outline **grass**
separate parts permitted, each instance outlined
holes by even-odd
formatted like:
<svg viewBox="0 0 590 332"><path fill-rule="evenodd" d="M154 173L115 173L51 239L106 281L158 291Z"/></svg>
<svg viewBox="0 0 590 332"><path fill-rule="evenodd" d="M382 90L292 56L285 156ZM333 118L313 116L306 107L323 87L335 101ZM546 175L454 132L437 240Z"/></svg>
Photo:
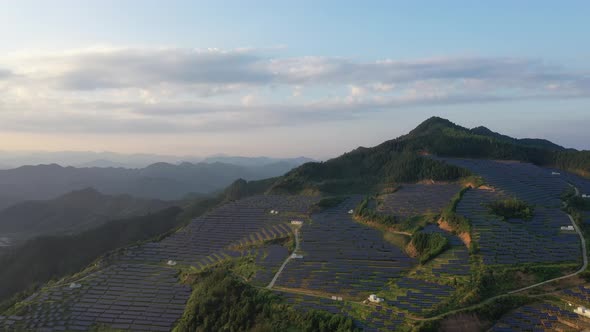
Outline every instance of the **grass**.
<svg viewBox="0 0 590 332"><path fill-rule="evenodd" d="M386 241L400 248L405 249L409 242L410 242L411 238L410 236L404 234L388 232L384 232L383 236Z"/></svg>

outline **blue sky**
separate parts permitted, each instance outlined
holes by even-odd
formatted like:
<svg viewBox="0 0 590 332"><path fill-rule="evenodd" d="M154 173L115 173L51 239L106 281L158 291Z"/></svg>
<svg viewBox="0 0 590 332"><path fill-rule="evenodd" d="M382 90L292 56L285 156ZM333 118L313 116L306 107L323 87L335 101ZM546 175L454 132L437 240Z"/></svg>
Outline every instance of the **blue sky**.
<svg viewBox="0 0 590 332"><path fill-rule="evenodd" d="M4 5L0 19L0 150L85 150L203 155L217 153L283 156L306 155L318 158L334 156L360 145L369 146L400 135L431 115L443 116L465 126L486 125L492 129L519 137L540 136L571 147L590 149L590 137L590 51L587 1L398 1L53 1L49 2L22 1Z"/></svg>

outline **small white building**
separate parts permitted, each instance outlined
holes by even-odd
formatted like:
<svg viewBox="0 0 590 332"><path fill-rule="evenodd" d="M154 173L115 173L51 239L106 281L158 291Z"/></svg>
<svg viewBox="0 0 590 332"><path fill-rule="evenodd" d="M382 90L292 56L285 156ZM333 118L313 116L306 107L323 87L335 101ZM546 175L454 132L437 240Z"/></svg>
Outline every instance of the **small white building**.
<svg viewBox="0 0 590 332"><path fill-rule="evenodd" d="M296 259L303 259L304 256L299 254L293 253L291 256L291 258Z"/></svg>
<svg viewBox="0 0 590 332"><path fill-rule="evenodd" d="M377 295L373 294L371 294L368 299L370 302L375 303L380 303L384 301L384 299L382 298L377 297Z"/></svg>
<svg viewBox="0 0 590 332"><path fill-rule="evenodd" d="M582 194L582 198L590 198L590 195L588 194Z"/></svg>
<svg viewBox="0 0 590 332"><path fill-rule="evenodd" d="M561 228L559 229L566 231L573 231L575 230L574 226L570 225L568 226L561 226Z"/></svg>
<svg viewBox="0 0 590 332"><path fill-rule="evenodd" d="M353 214L354 212L352 209L348 211L348 214Z"/></svg>
<svg viewBox="0 0 590 332"><path fill-rule="evenodd" d="M279 211L277 210L272 210L271 209L270 214L274 215L278 215L279 213Z"/></svg>
<svg viewBox="0 0 590 332"><path fill-rule="evenodd" d="M303 221L299 220L293 220L292 219L291 224L297 226L301 226L303 223Z"/></svg>
<svg viewBox="0 0 590 332"><path fill-rule="evenodd" d="M70 290L71 289L76 289L81 287L81 284L73 282L69 285Z"/></svg>
<svg viewBox="0 0 590 332"><path fill-rule="evenodd" d="M574 308L574 312L585 317L590 318L590 310L583 306L580 306L575 309Z"/></svg>
<svg viewBox="0 0 590 332"><path fill-rule="evenodd" d="M166 265L173 266L177 265L177 262L173 260L168 260L167 263L168 264Z"/></svg>
<svg viewBox="0 0 590 332"><path fill-rule="evenodd" d="M556 172L554 171L550 174L558 176L561 175L559 172Z"/></svg>

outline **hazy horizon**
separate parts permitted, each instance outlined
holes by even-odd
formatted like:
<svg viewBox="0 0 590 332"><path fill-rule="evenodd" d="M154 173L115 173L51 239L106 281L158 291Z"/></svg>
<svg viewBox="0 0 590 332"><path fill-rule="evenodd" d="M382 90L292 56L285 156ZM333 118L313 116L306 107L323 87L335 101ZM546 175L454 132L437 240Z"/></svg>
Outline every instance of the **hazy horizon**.
<svg viewBox="0 0 590 332"><path fill-rule="evenodd" d="M372 146L405 133L434 114L467 127L482 125L509 136L543 138L567 147L590 150L588 111L590 104L590 48L585 41L589 3L577 1L554 8L549 1L483 4L460 1L425 5L404 3L302 2L288 4L262 1L213 3L180 1L168 2L55 1L50 3L23 1L2 9L0 21L11 29L0 29L0 150L93 151L203 156L220 153L248 156L304 156L324 160L360 146Z"/></svg>

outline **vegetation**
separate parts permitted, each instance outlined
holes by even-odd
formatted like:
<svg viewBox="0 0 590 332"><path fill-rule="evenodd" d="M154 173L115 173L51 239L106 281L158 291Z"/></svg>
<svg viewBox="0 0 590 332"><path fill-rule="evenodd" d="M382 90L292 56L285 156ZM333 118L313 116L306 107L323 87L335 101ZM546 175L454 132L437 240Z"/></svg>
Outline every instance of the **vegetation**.
<svg viewBox="0 0 590 332"><path fill-rule="evenodd" d="M579 196L571 196L567 201L569 206L576 209L580 210L589 211L590 209L590 199L588 198L583 198Z"/></svg>
<svg viewBox="0 0 590 332"><path fill-rule="evenodd" d="M262 194L266 192L277 179L278 178L269 178L267 179L251 181L247 181L243 179L239 179L235 181L229 186L225 189L221 196L223 200L237 200L241 198L258 194Z"/></svg>
<svg viewBox="0 0 590 332"><path fill-rule="evenodd" d="M2 283L0 290L0 300L5 300L19 292L34 288L50 280L79 271L100 256L109 251L141 241L153 238L174 228L182 222L177 218L181 212L180 208L172 207L150 215L122 220L111 221L95 229L71 236L46 236L33 239L1 256L0 257L0 279Z"/></svg>
<svg viewBox="0 0 590 332"><path fill-rule="evenodd" d="M322 198L319 202L312 206L311 211L313 213L328 209L335 207L336 207L342 203L347 199L348 199L348 196L338 195L340 196L330 196Z"/></svg>
<svg viewBox="0 0 590 332"><path fill-rule="evenodd" d="M301 166L288 173L273 186L272 191L279 192L298 193L304 191L316 191L328 193L354 193L374 191L383 186L394 182L417 182L423 180L448 181L457 179L470 173L466 170L421 156L413 152L398 152L383 148L359 148L340 157L321 163L308 163Z"/></svg>
<svg viewBox="0 0 590 332"><path fill-rule="evenodd" d="M456 213L457 206L462 198L466 191L470 189L469 187L465 187L454 196L451 201L449 205L445 208L441 214L441 219L448 223L451 228L452 228L454 233L458 234L465 233L470 233L471 229L471 225L468 219Z"/></svg>
<svg viewBox="0 0 590 332"><path fill-rule="evenodd" d="M537 300L529 297L516 295L500 297L490 302L488 302L474 308L460 312L460 315L474 315L481 321L486 322L490 325L500 319L505 314L521 306L532 303ZM424 322L418 325L414 330L420 332L440 331L444 321L453 317L454 315L450 316L447 316L440 319Z"/></svg>
<svg viewBox="0 0 590 332"><path fill-rule="evenodd" d="M490 212L495 215L502 217L504 220L515 218L521 219L528 220L532 219L534 212L534 207L526 202L515 198L507 198L509 199L498 200L490 203L487 206Z"/></svg>
<svg viewBox="0 0 590 332"><path fill-rule="evenodd" d="M227 200L238 199L266 191L274 179L251 181L238 180L224 192L215 197L202 198L188 204L183 209L176 207L169 208L149 215L108 222L98 227L79 234L66 236L46 236L33 239L0 255L0 279L2 283L0 290L0 312L25 297L41 285L51 280L56 280L65 276L79 271L110 251L148 240L160 240L184 225L194 218Z"/></svg>
<svg viewBox="0 0 590 332"><path fill-rule="evenodd" d="M179 202L166 202L161 200L136 198L128 195L105 195L91 188L74 191L50 200L38 200L21 202L0 211L0 233L9 233L13 239L27 239L41 235L50 235L73 234L97 227L102 224L111 220L129 218L159 211L166 208L179 205Z"/></svg>
<svg viewBox="0 0 590 332"><path fill-rule="evenodd" d="M234 275L229 265L225 265L213 270L209 270L193 277L193 292L188 303L184 314L174 331L326 331L355 331L352 319L320 311L311 310L306 312L301 312L281 302L280 298L272 292L265 289L258 289L242 281Z"/></svg>
<svg viewBox="0 0 590 332"><path fill-rule="evenodd" d="M384 239L390 243L395 245L400 248L405 249L408 244L409 244L411 240L411 236L405 234L388 232L384 232Z"/></svg>
<svg viewBox="0 0 590 332"><path fill-rule="evenodd" d="M370 205L373 199L372 197L366 197L355 209L353 215L358 219L364 222L369 222L391 227L398 223L397 219L393 216L388 215L380 214L374 209L371 208Z"/></svg>
<svg viewBox="0 0 590 332"><path fill-rule="evenodd" d="M412 235L409 247L416 252L420 262L422 264L437 256L449 247L448 239L441 234L435 233L429 233L417 232Z"/></svg>
<svg viewBox="0 0 590 332"><path fill-rule="evenodd" d="M425 121L408 134L371 148L360 147L339 157L323 162L307 163L291 171L276 181L271 190L277 192L298 193L302 192L349 193L358 193L375 192L391 183L416 182L423 180L449 181L470 175L468 171L424 156L430 154L446 157L456 157L513 160L528 162L543 166L556 167L590 177L590 151L569 150L545 140L535 139L516 139L495 133L483 127L472 129L464 128L444 119L434 117Z"/></svg>
<svg viewBox="0 0 590 332"><path fill-rule="evenodd" d="M491 159L514 160L529 162L543 166L555 167L580 174L586 176L590 176L590 152L567 149L546 140L538 139L516 139L493 132L483 127L468 129L457 125L445 119L434 117L424 122L406 136L384 143L397 151L423 151L441 156Z"/></svg>
<svg viewBox="0 0 590 332"><path fill-rule="evenodd" d="M590 199L580 197L576 195L576 190L572 187L564 193L561 198L565 202L564 211L572 216L572 217L577 224L583 235L585 240L587 249L590 250L590 224L586 221L590 216ZM579 276L590 282L590 267Z"/></svg>

